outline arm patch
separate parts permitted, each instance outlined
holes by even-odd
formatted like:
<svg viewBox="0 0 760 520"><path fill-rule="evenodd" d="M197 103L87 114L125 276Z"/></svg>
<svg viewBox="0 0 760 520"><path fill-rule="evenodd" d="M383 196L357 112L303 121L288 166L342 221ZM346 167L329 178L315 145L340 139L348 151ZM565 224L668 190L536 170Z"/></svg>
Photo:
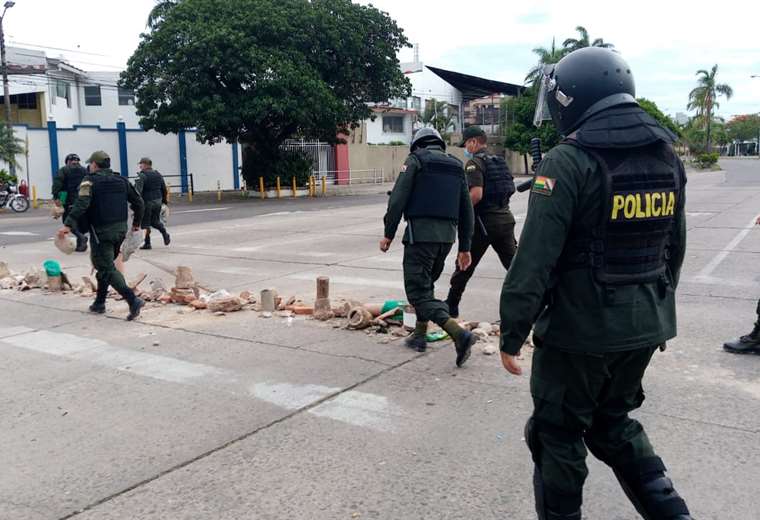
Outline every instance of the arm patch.
<svg viewBox="0 0 760 520"><path fill-rule="evenodd" d="M88 180L83 180L80 185L79 190L79 197L87 197L91 196L92 182Z"/></svg>

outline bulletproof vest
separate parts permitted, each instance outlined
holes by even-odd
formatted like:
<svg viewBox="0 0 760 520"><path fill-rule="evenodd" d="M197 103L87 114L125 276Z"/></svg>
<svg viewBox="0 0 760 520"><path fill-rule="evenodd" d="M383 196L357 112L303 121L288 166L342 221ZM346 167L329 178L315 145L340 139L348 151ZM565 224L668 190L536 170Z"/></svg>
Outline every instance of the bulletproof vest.
<svg viewBox="0 0 760 520"><path fill-rule="evenodd" d="M104 175L92 175L88 177L92 184L91 202L87 214L88 220L93 226L98 227L119 222L126 222L128 218L128 180L117 173Z"/></svg>
<svg viewBox="0 0 760 520"><path fill-rule="evenodd" d="M560 259L560 269L591 268L598 283L617 285L631 285L657 281L665 274L672 236L675 231L675 222L684 202L683 189L685 183L677 157L669 144L661 141L635 148L591 148L569 139L562 142L581 148L595 158L600 167L602 178L602 201L598 223L591 229L573 229Z"/></svg>
<svg viewBox="0 0 760 520"><path fill-rule="evenodd" d="M459 160L443 152L420 148L411 153L420 161L421 169L416 172L413 189L404 212L406 219L413 218L426 217L458 221L460 210L460 199L462 186L465 181L463 166Z"/></svg>
<svg viewBox="0 0 760 520"><path fill-rule="evenodd" d="M162 177L160 173L154 170L146 170L142 172L144 177L142 192L142 197L146 202L148 201L159 200L163 198L162 181Z"/></svg>
<svg viewBox="0 0 760 520"><path fill-rule="evenodd" d="M515 186L514 181L504 158L500 156L494 155L479 154L475 156L484 161L486 167L484 179L483 199L476 205L476 210L480 211L494 209L499 209L508 206L509 199L515 191Z"/></svg>
<svg viewBox="0 0 760 520"><path fill-rule="evenodd" d="M76 168L66 166L63 171L64 177L64 191L68 192L67 199L67 205L71 205L78 195L79 186L84 178L87 174L87 171L81 166Z"/></svg>

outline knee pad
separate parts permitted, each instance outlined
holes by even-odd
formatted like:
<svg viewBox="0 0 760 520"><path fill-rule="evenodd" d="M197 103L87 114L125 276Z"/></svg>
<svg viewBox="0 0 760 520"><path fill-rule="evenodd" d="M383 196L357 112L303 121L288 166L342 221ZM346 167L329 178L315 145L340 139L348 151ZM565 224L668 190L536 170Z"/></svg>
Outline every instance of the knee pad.
<svg viewBox="0 0 760 520"><path fill-rule="evenodd" d="M664 520L673 519L686 520L691 518L688 508L684 500L676 491L671 480L665 476L666 467L659 457L654 456L636 460L626 465L613 470L624 491L642 517L646 520Z"/></svg>

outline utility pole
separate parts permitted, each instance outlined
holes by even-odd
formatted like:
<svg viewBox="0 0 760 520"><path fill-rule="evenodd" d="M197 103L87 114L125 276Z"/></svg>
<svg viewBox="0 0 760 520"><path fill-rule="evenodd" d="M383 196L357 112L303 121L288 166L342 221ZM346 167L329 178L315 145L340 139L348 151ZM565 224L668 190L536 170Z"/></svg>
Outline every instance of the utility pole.
<svg viewBox="0 0 760 520"><path fill-rule="evenodd" d="M0 64L2 68L3 89L4 97L5 121L12 132L12 123L11 104L6 55L5 38L3 24L4 18L7 10L15 5L15 1L5 1L2 15L0 15ZM9 172L11 176L15 176L15 160L9 161Z"/></svg>

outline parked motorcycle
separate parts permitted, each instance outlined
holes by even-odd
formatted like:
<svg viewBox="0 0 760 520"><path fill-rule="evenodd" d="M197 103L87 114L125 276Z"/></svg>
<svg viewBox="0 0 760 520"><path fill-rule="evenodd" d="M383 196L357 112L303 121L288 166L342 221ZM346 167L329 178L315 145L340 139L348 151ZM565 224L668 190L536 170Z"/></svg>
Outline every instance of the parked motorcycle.
<svg viewBox="0 0 760 520"><path fill-rule="evenodd" d="M24 212L29 209L30 205L28 198L18 193L18 188L14 185L7 185L5 186L0 186L0 209L10 208L13 212L20 213Z"/></svg>

